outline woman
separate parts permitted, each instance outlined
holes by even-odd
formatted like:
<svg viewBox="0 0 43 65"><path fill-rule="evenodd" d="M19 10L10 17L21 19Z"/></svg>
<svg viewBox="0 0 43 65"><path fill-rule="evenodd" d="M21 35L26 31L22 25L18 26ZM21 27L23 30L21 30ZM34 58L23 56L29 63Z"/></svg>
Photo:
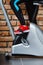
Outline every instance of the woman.
<svg viewBox="0 0 43 65"><path fill-rule="evenodd" d="M10 3L12 9L20 21L21 25L21 26L18 27L20 28L13 33L18 34L24 33L20 36L19 35L18 40L22 38L22 36L25 38L26 38L28 31L29 33L29 26L25 24L25 20L23 16L22 11L19 5L19 4L24 3L26 5L26 9L28 13L29 19L29 21L34 23L37 24L36 22L36 18L37 14L38 6L33 5L33 0L11 0ZM24 34L25 32L26 34Z"/></svg>

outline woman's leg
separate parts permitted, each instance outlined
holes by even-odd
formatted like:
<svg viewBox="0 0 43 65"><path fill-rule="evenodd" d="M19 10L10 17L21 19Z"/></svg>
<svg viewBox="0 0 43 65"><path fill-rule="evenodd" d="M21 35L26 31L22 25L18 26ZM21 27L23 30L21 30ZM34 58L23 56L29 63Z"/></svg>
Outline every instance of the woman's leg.
<svg viewBox="0 0 43 65"><path fill-rule="evenodd" d="M38 11L39 6L33 5L33 1L27 1L29 2L25 2L26 7L29 17L30 22L37 24L36 19L36 18Z"/></svg>
<svg viewBox="0 0 43 65"><path fill-rule="evenodd" d="M25 21L21 10L19 6L19 3L21 3L20 0L12 0L11 1L10 3L11 7L16 15L20 21L21 25L25 25ZM23 33L19 35L16 35L16 37L13 43L13 45L17 44L21 42L21 38L24 37L25 39L27 35L26 33L25 37ZM20 26L20 28L16 31L20 33L22 31L23 32L25 28L28 30L30 29L26 26ZM16 1L16 3L14 2Z"/></svg>
<svg viewBox="0 0 43 65"><path fill-rule="evenodd" d="M21 24L21 25L25 25L25 21L22 13L21 8L20 8L18 3L21 3L20 0L11 0L10 3L12 9L19 20Z"/></svg>

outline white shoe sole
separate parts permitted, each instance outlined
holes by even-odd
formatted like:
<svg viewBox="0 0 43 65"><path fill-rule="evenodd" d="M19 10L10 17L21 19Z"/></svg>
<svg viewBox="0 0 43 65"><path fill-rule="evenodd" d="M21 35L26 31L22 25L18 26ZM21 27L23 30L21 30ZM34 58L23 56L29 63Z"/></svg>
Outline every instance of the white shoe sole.
<svg viewBox="0 0 43 65"><path fill-rule="evenodd" d="M33 5L42 5L39 3L33 3Z"/></svg>
<svg viewBox="0 0 43 65"><path fill-rule="evenodd" d="M14 34L22 34L22 32L18 32L14 32ZM31 30L26 30L24 31L23 32L24 33L29 32Z"/></svg>

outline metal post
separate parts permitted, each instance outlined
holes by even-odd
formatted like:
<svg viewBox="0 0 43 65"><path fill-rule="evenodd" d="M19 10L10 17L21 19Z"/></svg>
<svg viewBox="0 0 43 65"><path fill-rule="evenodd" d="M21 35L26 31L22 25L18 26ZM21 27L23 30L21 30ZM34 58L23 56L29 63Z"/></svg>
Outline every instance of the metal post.
<svg viewBox="0 0 43 65"><path fill-rule="evenodd" d="M4 7L3 2L4 1L0 0L0 5L4 14L6 21L8 26L13 39L14 41L15 37L14 32L13 30L10 22L6 11Z"/></svg>

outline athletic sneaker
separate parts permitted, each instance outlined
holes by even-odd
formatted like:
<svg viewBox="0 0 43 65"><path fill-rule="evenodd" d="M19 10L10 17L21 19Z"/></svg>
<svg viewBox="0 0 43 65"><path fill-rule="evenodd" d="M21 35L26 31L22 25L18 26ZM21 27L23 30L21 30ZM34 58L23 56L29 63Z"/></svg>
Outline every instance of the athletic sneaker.
<svg viewBox="0 0 43 65"><path fill-rule="evenodd" d="M14 34L20 34L24 33L29 32L30 29L29 26L25 25L21 25L20 27L19 25L19 29L14 31Z"/></svg>

